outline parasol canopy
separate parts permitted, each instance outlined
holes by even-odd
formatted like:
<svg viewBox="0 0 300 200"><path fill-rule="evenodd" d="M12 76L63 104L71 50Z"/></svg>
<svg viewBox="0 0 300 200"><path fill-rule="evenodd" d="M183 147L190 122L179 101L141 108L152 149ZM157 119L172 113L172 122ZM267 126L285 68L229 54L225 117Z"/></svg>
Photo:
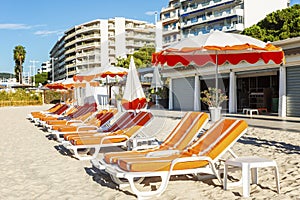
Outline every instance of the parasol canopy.
<svg viewBox="0 0 300 200"><path fill-rule="evenodd" d="M128 70L128 69L120 67L111 66L107 66L105 67L96 67L88 71L85 71L79 74L73 76L74 81L80 81L80 82L84 81L88 81L88 82L96 78L102 77L100 78L102 78L119 76L122 77L127 74Z"/></svg>
<svg viewBox="0 0 300 200"><path fill-rule="evenodd" d="M203 66L208 63L212 63L218 65L222 65L227 62L233 65L236 65L243 61L253 64L263 59L264 63L271 61L277 64L284 62L284 54L282 49L273 45L248 36L232 33L227 33L219 31L214 31L207 34L203 34L193 37L186 38L175 44L163 50L152 55L152 62L156 65L160 64L163 65L174 66L180 63L185 66L192 64L199 66Z"/></svg>
<svg viewBox="0 0 300 200"><path fill-rule="evenodd" d="M152 77L151 88L162 88L163 86L163 85L159 71L158 67L154 67L153 75Z"/></svg>
<svg viewBox="0 0 300 200"><path fill-rule="evenodd" d="M128 73L123 97L121 102L124 109L129 110L135 110L145 108L147 104L146 97L142 88L142 86L139 79L137 70L134 62L133 57L131 57L129 69Z"/></svg>
<svg viewBox="0 0 300 200"><path fill-rule="evenodd" d="M236 65L244 61L245 62L252 64L256 63L261 60L265 63L272 61L276 64L284 63L284 53L282 49L273 45L245 35L231 33L227 33L219 31L213 31L209 33L187 38L163 50L152 55L152 63L155 65L161 64L162 65L174 66L181 63L183 66L194 65L201 67L209 63L215 64L215 87L218 88L218 67L226 63ZM218 99L217 94L215 99Z"/></svg>

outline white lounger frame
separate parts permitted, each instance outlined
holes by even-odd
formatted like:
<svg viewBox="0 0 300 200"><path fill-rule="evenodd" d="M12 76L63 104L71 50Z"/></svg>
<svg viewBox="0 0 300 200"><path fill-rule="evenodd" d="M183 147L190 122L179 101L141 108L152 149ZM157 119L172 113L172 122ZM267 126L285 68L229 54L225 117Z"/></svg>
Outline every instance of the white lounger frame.
<svg viewBox="0 0 300 200"><path fill-rule="evenodd" d="M122 178L127 179L132 190L138 197L139 199L150 198L154 196L160 196L164 192L167 187L171 175L197 174L202 173L214 175L222 185L222 181L219 175L223 170L216 168L216 164L220 161L222 156L227 152L231 154L232 157L237 157L231 149L231 148L243 134L247 132L247 127L238 137L213 160L209 157L205 156L193 155L195 156L174 159L171 164L171 167L169 171L159 171L131 172L125 171L121 169L115 164L103 164L107 166L100 166L105 169L105 172L109 173L113 180L118 180ZM162 181L160 186L157 190L153 191L140 191L136 188L135 183L136 178L154 177L157 176L161 177ZM205 167L197 168L193 169L179 170L172 170L177 163L191 161L202 161L207 161L210 163ZM118 181L115 183L120 184ZM97 163L94 164L97 165Z"/></svg>

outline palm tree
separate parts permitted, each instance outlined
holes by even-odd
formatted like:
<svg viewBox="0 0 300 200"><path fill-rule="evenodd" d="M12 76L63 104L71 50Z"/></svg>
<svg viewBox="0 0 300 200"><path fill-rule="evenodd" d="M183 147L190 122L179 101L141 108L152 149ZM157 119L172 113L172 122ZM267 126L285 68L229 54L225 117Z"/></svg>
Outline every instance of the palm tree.
<svg viewBox="0 0 300 200"><path fill-rule="evenodd" d="M23 64L25 60L26 52L25 47L24 47L20 45L19 45L15 47L13 52L14 54L15 68L15 72L17 80L22 84L22 76L23 68Z"/></svg>

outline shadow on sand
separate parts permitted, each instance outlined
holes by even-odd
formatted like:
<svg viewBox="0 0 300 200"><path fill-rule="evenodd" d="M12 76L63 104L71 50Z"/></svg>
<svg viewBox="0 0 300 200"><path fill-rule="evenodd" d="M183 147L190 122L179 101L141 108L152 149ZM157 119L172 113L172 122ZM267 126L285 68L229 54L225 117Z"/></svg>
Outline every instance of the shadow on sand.
<svg viewBox="0 0 300 200"><path fill-rule="evenodd" d="M248 136L243 136L238 142L242 143L243 144L247 144L254 145L259 147L266 146L270 146L275 147L275 151L282 153L289 154L300 154L300 146L290 144L283 142L274 141L262 139L257 138Z"/></svg>

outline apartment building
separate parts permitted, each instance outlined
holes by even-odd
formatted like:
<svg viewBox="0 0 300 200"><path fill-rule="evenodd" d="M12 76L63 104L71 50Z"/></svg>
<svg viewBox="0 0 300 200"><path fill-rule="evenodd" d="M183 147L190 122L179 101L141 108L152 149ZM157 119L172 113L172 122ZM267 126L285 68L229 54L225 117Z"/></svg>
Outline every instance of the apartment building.
<svg viewBox="0 0 300 200"><path fill-rule="evenodd" d="M58 40L50 52L51 61L54 66L54 80L58 80L67 77L71 77L78 72L87 70L93 68L109 65L115 65L117 61L117 58L123 58L146 45L155 45L155 25L142 21L128 19L120 17L109 19L98 19L75 26L66 31L62 39ZM64 69L63 73L61 76L62 69Z"/></svg>
<svg viewBox="0 0 300 200"><path fill-rule="evenodd" d="M108 34L109 48L108 46L109 52L109 64L116 64L116 58L123 58L130 54L134 54L133 53L146 45L150 45L155 46L155 25L143 21L128 19L120 17L116 17L116 18L108 20Z"/></svg>
<svg viewBox="0 0 300 200"><path fill-rule="evenodd" d="M52 68L50 61L47 61L42 63L40 68L38 68L37 73L40 74L44 72L51 72L51 66Z"/></svg>
<svg viewBox="0 0 300 200"><path fill-rule="evenodd" d="M271 12L289 7L290 3L290 0L216 0L170 0L167 8L163 8L160 13L160 19L163 25L163 47L166 47L182 39L193 35L204 34L208 33L213 30L218 30L228 32L240 32L258 22Z"/></svg>
<svg viewBox="0 0 300 200"><path fill-rule="evenodd" d="M287 8L289 5L289 0L263 0L265 1L257 0L192 0L194 1L186 0L181 0L180 19L181 21L182 37L187 37L190 35L195 35L208 33L212 30L218 30L228 32L240 32L244 29L249 27L257 23L262 19L268 14L274 11L281 9Z"/></svg>
<svg viewBox="0 0 300 200"><path fill-rule="evenodd" d="M163 8L161 9L160 16L160 20L162 24L162 31L163 33L162 38L163 48L164 48L170 45L179 41L180 41L181 37L180 20L180 0L170 0L168 6L169 7Z"/></svg>
<svg viewBox="0 0 300 200"><path fill-rule="evenodd" d="M63 79L66 77L65 59L65 50L64 46L65 42L64 43L65 37L65 35L59 39L55 44L53 48L51 49L50 54L50 58L49 62L51 63L51 70L49 74L48 75L48 79L53 82L59 80Z"/></svg>

